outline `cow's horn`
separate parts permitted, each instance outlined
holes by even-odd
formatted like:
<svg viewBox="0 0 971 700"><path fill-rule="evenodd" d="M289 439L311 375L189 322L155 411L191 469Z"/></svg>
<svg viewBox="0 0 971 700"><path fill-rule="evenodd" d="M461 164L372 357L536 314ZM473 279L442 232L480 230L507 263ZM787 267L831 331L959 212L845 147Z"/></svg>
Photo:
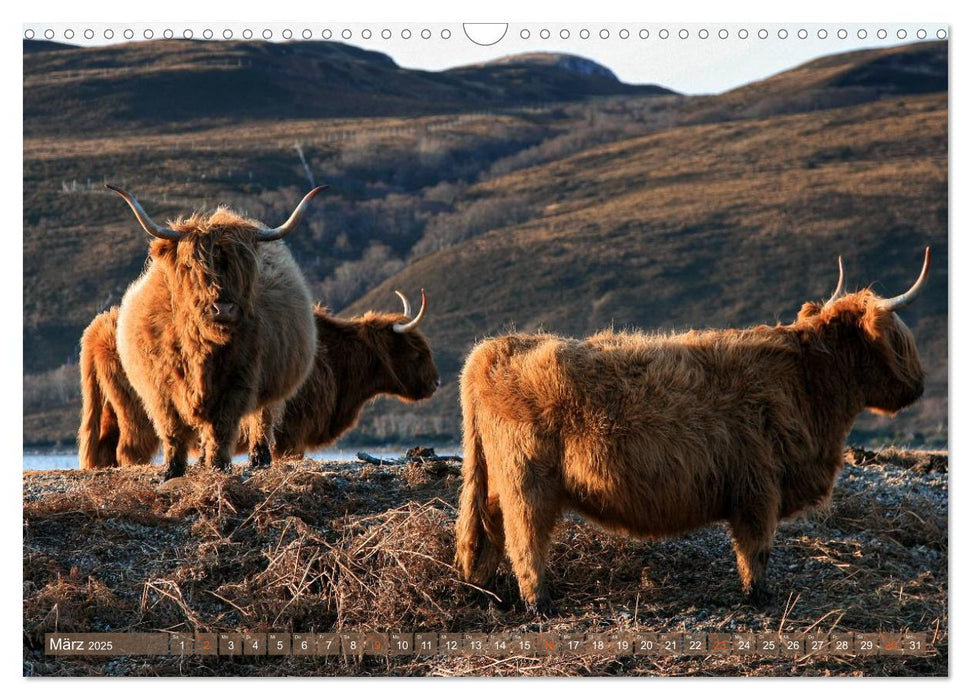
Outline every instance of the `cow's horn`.
<svg viewBox="0 0 971 700"><path fill-rule="evenodd" d="M257 235L257 240L262 242L280 240L295 230L299 225L302 220L311 200L319 193L330 188L325 185L316 187L307 194L301 201L286 222L277 228L260 230Z"/></svg>
<svg viewBox="0 0 971 700"><path fill-rule="evenodd" d="M117 193L126 201L144 230L151 235L157 238L173 241L178 241L182 239L182 234L170 228L159 226L153 221L134 197L125 191L118 187L110 184L105 184L105 187Z"/></svg>
<svg viewBox="0 0 971 700"><path fill-rule="evenodd" d="M411 319L411 306L409 301L405 295L399 290L394 290L394 292L400 299L403 305L403 314Z"/></svg>
<svg viewBox="0 0 971 700"><path fill-rule="evenodd" d="M929 268L930 258L930 247L925 248L925 256L922 270L919 277L909 290L903 294L889 299L881 300L879 306L884 309L892 311L904 308L914 300L926 281Z"/></svg>
<svg viewBox="0 0 971 700"><path fill-rule="evenodd" d="M845 278L843 265L841 256L839 256L838 261L839 273L838 282L835 290L830 298L826 303L827 306L835 301L844 294L844 284Z"/></svg>
<svg viewBox="0 0 971 700"><path fill-rule="evenodd" d="M420 324L424 317L426 312L426 298L424 288L421 291L421 306L417 315L408 322L406 323L397 323L393 325L393 330L398 333L404 333L415 328Z"/></svg>

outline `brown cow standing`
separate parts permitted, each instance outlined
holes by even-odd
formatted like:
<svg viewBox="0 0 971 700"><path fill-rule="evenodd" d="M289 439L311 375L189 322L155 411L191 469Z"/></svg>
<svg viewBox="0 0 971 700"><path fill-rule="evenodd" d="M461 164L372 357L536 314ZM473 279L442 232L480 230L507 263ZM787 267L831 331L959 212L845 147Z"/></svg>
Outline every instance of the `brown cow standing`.
<svg viewBox="0 0 971 700"><path fill-rule="evenodd" d="M461 375L464 444L463 485L456 528L456 563L465 579L482 586L491 579L504 551L508 555L525 603L541 613L552 609L543 571L551 533L563 510L572 509L613 530L646 537L673 536L723 519L729 523L744 592L757 604L767 601L766 568L778 520L827 501L842 465L843 443L857 415L865 409L894 414L922 396L924 374L913 335L893 311L911 303L927 277L929 250L920 277L907 293L886 301L868 290L843 295L842 261L836 294L824 305L806 303L792 325L665 335L604 332L581 341L549 335L515 335L485 340L471 351Z"/></svg>
<svg viewBox="0 0 971 700"><path fill-rule="evenodd" d="M167 478L185 474L189 446L198 438L211 467L227 468L243 417L252 414L253 434L261 439L269 429L270 408L295 393L311 369L316 345L312 302L304 278L281 239L297 228L312 198L325 188L312 189L282 226L272 230L221 207L209 215L197 214L164 227L153 222L134 198L117 188L109 186L126 200L142 227L155 238L150 247L151 261L146 271L128 288L118 312L116 340L121 367L163 442Z"/></svg>
<svg viewBox="0 0 971 700"><path fill-rule="evenodd" d="M426 339L417 327L426 314L426 296L422 289L422 303L418 314L412 319L410 304L403 294L397 292L404 306L403 315L370 313L347 320L335 318L318 308L315 313L317 326L318 346L314 369L295 396L286 402L283 417L275 431L274 456L300 456L308 449L331 443L354 425L365 402L380 394L389 394L406 401L417 401L430 397L440 384L439 375Z"/></svg>
<svg viewBox="0 0 971 700"><path fill-rule="evenodd" d="M439 377L427 339L418 328L427 313L425 292L418 314L413 318L410 304L402 293L396 291L403 303L403 314L369 313L347 320L335 318L319 307L314 310L317 333L317 349L313 369L297 393L287 400L282 418L274 430L273 457L300 456L307 450L332 442L355 424L363 404L379 394L390 394L406 401L419 401L432 395L439 385ZM122 369L114 341L118 309L112 309L98 315L85 332L81 344L83 419L79 437L81 468L91 468L149 463L159 446L157 434ZM248 439L237 444L237 452L245 451L251 443ZM100 415L88 407L95 405L104 405Z"/></svg>

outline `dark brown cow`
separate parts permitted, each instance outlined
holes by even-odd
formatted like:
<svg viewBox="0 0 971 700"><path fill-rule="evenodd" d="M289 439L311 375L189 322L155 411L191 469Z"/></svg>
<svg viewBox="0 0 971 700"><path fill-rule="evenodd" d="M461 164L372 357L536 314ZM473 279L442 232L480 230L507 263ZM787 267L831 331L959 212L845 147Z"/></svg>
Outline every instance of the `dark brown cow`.
<svg viewBox="0 0 971 700"><path fill-rule="evenodd" d="M331 443L354 425L365 402L380 394L389 394L406 401L419 401L434 394L440 379L427 340L418 328L427 313L425 291L419 313L411 319L411 307L403 293L397 292L403 303L403 314L369 313L347 320L335 318L319 307L314 310L317 333L317 349L313 369L297 393L287 401L280 422L276 425L272 450L273 456L300 456L307 450ZM100 314L86 330L81 343L82 389L85 405L79 440L82 468L148 464L159 446L157 434L121 367L114 340L116 330L117 308ZM237 453L251 447L247 438L237 445ZM98 415L88 407L96 404L104 407ZM270 450L270 445L259 445L257 449Z"/></svg>
<svg viewBox="0 0 971 700"><path fill-rule="evenodd" d="M187 466L187 453L197 435L209 465L225 469L237 442L241 420L248 414L257 440L269 431L270 408L293 395L311 370L317 340L311 299L304 277L281 239L297 228L312 198L325 188L316 188L307 194L284 225L273 230L221 207L209 215L197 214L164 227L154 223L132 196L112 186L125 200L146 232L155 238L150 247L151 261L146 271L127 290L117 316L117 349L123 371L163 441L167 478L183 475Z"/></svg>
<svg viewBox="0 0 971 700"><path fill-rule="evenodd" d="M552 530L564 509L572 509L609 528L640 537L673 536L716 521L729 522L744 592L756 603L767 600L766 568L778 520L827 501L841 466L844 441L857 415L865 409L894 414L922 396L924 373L913 336L894 311L912 302L927 277L929 250L920 277L907 293L886 301L868 290L843 295L842 262L837 293L825 304L806 303L792 325L665 335L605 332L580 341L548 335L515 335L485 340L471 351L461 376L464 441L463 485L456 531L456 564L466 579L482 586L491 578L504 551L508 555L524 601L539 612L551 608L543 568Z"/></svg>
<svg viewBox="0 0 971 700"><path fill-rule="evenodd" d="M274 456L299 456L309 449L331 443L354 425L364 404L376 395L389 394L406 401L417 401L430 397L439 385L439 375L426 339L417 327L426 314L426 297L423 289L421 308L415 317L411 319L411 308L405 296L397 291L404 307L403 314L368 313L348 320L335 318L319 307L315 312L318 340L318 347L314 369L296 395L286 402L283 418L275 431Z"/></svg>

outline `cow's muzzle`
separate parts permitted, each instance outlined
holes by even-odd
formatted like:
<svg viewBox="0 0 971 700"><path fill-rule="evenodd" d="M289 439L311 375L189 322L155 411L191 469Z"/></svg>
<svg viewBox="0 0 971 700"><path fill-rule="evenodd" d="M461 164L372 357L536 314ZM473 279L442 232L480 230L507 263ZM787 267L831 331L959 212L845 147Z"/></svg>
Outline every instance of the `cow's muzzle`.
<svg viewBox="0 0 971 700"><path fill-rule="evenodd" d="M234 302L220 301L212 304L210 308L210 314L213 321L223 324L231 324L237 322L240 317L240 306Z"/></svg>
<svg viewBox="0 0 971 700"><path fill-rule="evenodd" d="M430 398L436 391L441 385L441 381L438 377L434 381L426 385L426 389L422 397L424 399Z"/></svg>

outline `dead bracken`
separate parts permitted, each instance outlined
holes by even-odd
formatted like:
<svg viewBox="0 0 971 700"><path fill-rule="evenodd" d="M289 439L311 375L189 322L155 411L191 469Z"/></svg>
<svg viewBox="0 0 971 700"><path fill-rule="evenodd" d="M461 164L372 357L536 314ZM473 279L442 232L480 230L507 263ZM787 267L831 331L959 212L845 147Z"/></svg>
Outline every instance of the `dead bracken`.
<svg viewBox="0 0 971 700"><path fill-rule="evenodd" d="M24 675L548 675L847 675L942 676L948 673L948 609L947 454L891 449L873 452L851 449L828 508L780 526L770 567L777 597L762 611L742 603L728 533L719 525L676 539L648 542L605 533L579 519L568 518L557 531L550 559L550 582L557 593L558 615L540 623L515 602L515 580L503 564L496 590L484 594L461 582L453 566L455 506L460 480L454 468L422 469L419 464L367 465L302 460L282 462L265 471L238 470L226 475L200 470L162 485L160 467L24 474ZM581 633L631 631L928 632L935 652L927 657L804 658L583 656L519 657L404 657L355 659L312 657L237 659L206 657L54 657L43 655L44 632L306 632L395 631Z"/></svg>

